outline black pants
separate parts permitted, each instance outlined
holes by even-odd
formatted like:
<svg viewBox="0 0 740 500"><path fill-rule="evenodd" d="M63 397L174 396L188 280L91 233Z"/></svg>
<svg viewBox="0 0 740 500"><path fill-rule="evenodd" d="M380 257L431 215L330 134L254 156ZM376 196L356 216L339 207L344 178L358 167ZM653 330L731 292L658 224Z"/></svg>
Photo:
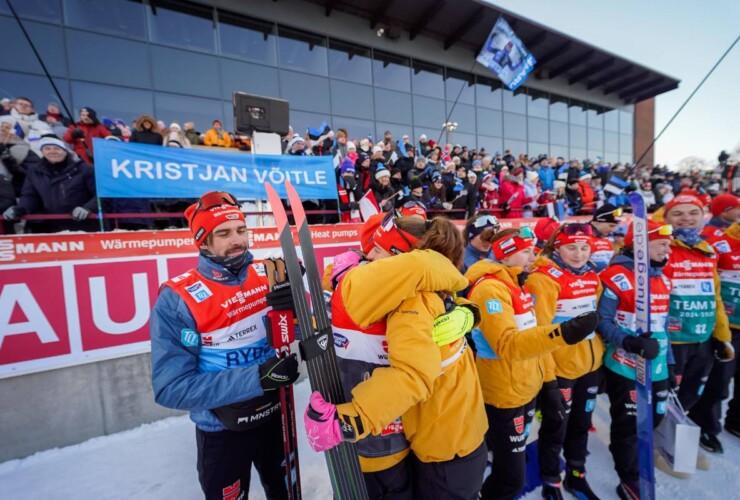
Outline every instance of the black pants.
<svg viewBox="0 0 740 500"><path fill-rule="evenodd" d="M728 362L720 362L715 360L703 391L699 399L689 412L689 416L695 423L701 427L702 431L717 437L721 431L721 426L720 422L722 401L729 397L729 383L735 376L735 394L728 411L728 420L732 414L736 422L740 422L740 415L738 411L740 404L738 397L738 365L736 359ZM736 353L740 353L740 330L732 329L732 343Z"/></svg>
<svg viewBox="0 0 740 500"><path fill-rule="evenodd" d="M679 384L678 395L679 400L685 411L689 411L698 401L703 391L714 362L714 354L709 340L701 343L671 344L675 360L675 374Z"/></svg>
<svg viewBox="0 0 740 500"><path fill-rule="evenodd" d="M216 432L206 432L196 429L197 451L197 464L200 484L207 500L234 500L248 497L252 463L257 470L267 499L287 499L281 418L272 418L259 427L247 431L237 432L227 430Z"/></svg>
<svg viewBox="0 0 740 500"><path fill-rule="evenodd" d="M413 460L411 452L405 459L392 467L388 469L376 472L368 473L363 473L363 475L370 500L413 500L412 464Z"/></svg>
<svg viewBox="0 0 740 500"><path fill-rule="evenodd" d="M571 379L557 378L558 384L569 405L570 409L564 420L560 421L552 417L552 413L543 408L543 418L539 433L538 446L540 473L543 482L557 483L561 480L559 456L562 449L567 465L573 468L584 469L587 453L588 433L591 426L592 414L595 407L600 377L599 369L584 375L577 379Z"/></svg>
<svg viewBox="0 0 740 500"><path fill-rule="evenodd" d="M445 462L436 462L424 463L414 457L415 497L420 500L477 500L482 484L482 480L487 461L487 450L484 442L480 447L465 457L455 458Z"/></svg>
<svg viewBox="0 0 740 500"><path fill-rule="evenodd" d="M635 381L615 373L608 369L603 369L607 379L607 391L610 401L611 428L610 433L610 450L615 463L615 469L621 481L635 481L639 479L638 449L637 434L637 398ZM665 413L666 402L669 390L669 384L668 380L653 382L652 387L653 415L653 428L657 427L662 420Z"/></svg>
<svg viewBox="0 0 740 500"><path fill-rule="evenodd" d="M521 407L506 409L502 409L486 404L485 407L489 425L486 437L486 442L489 451L493 453L492 473L485 481L481 492L483 499L515 499L525 486L526 474L526 442L534 412L535 400Z"/></svg>

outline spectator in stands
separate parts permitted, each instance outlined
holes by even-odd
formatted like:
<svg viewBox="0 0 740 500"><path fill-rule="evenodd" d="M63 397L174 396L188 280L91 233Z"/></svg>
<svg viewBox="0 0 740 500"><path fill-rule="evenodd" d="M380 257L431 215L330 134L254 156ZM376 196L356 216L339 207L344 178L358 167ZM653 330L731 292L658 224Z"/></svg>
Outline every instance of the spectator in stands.
<svg viewBox="0 0 740 500"><path fill-rule="evenodd" d="M554 188L555 172L551 166L546 155L542 154L539 158L539 176L541 183L541 191L553 191Z"/></svg>
<svg viewBox="0 0 740 500"><path fill-rule="evenodd" d="M579 182L577 178L570 178L567 182L565 192L568 208L568 215L577 215L581 212L582 204L581 195L579 187Z"/></svg>
<svg viewBox="0 0 740 500"><path fill-rule="evenodd" d="M538 172L532 170L527 172L526 172L523 184L523 188L524 196L532 201L524 205L524 217L532 217L537 209L538 205L537 200L540 195L540 177Z"/></svg>
<svg viewBox="0 0 740 500"><path fill-rule="evenodd" d="M37 122L40 122L38 115L35 110L33 102L29 98L23 97L16 97L13 107L8 114L16 120L16 135L24 139L29 132L29 129L34 126L38 127Z"/></svg>
<svg viewBox="0 0 740 500"><path fill-rule="evenodd" d="M47 105L46 113L40 116L39 119L47 123L54 128L54 124L58 124L57 123L66 128L73 124L72 123L71 119L62 115L59 107L57 103L52 102Z"/></svg>
<svg viewBox="0 0 740 500"><path fill-rule="evenodd" d="M0 213L17 204L17 199L20 195L22 186L25 179L26 168L41 161L25 142L14 133L15 119L5 114L0 118ZM2 223L2 234L14 234L14 222L5 219Z"/></svg>
<svg viewBox="0 0 740 500"><path fill-rule="evenodd" d="M338 184L338 191L339 209L341 213L341 222L361 222L359 211L359 200L363 197L363 193L359 184L359 178L356 171L355 166L351 159L345 158L342 162L340 168L340 176Z"/></svg>
<svg viewBox="0 0 740 500"><path fill-rule="evenodd" d="M295 134L288 144L288 154L294 156L304 156L309 154L309 150L306 149L306 141L297 134ZM207 146L208 144L206 141L205 143Z"/></svg>
<svg viewBox="0 0 740 500"><path fill-rule="evenodd" d="M596 206L596 195L591 185L592 175L585 170L581 170L578 179L578 187L581 199L581 203L580 212L584 214L592 214Z"/></svg>
<svg viewBox="0 0 740 500"><path fill-rule="evenodd" d="M373 194L380 210L386 212L393 210L395 206L395 202L398 198L390 183L391 172L382 164L379 164L374 176L374 182L371 183Z"/></svg>
<svg viewBox="0 0 740 500"><path fill-rule="evenodd" d="M11 99L7 98L3 98L1 99L0 100L0 116L3 116L8 115L13 107L14 103Z"/></svg>
<svg viewBox="0 0 740 500"><path fill-rule="evenodd" d="M224 147L231 147L232 143L230 135L222 129L222 125L219 119L212 122L212 128L205 133L203 144L207 146Z"/></svg>
<svg viewBox="0 0 740 500"><path fill-rule="evenodd" d="M361 187L364 194L368 189L370 189L371 177L369 169L370 165L370 160L369 156L365 152L360 152L355 162L355 169L359 178L359 184Z"/></svg>
<svg viewBox="0 0 740 500"><path fill-rule="evenodd" d="M423 201L429 210L448 210L453 206L447 202L447 189L441 174L440 172L434 172L431 176L431 182L423 194Z"/></svg>
<svg viewBox="0 0 740 500"><path fill-rule="evenodd" d="M394 166L390 169L391 173L390 184L395 193L401 192L404 196L407 193L406 186L403 179L403 175L400 169ZM395 199L400 200L400 196Z"/></svg>
<svg viewBox="0 0 740 500"><path fill-rule="evenodd" d="M422 156L418 156L415 161L413 168L409 170L406 176L407 182L409 185L415 179L422 183L422 185L426 185L430 183L433 170L427 163L426 159Z"/></svg>
<svg viewBox="0 0 740 500"><path fill-rule="evenodd" d="M431 145L430 145L426 134L421 134L419 139L419 143L418 147L420 155L426 157L431 153L432 149Z"/></svg>
<svg viewBox="0 0 740 500"><path fill-rule="evenodd" d="M418 178L414 178L408 183L409 191L408 195L403 198L400 203L400 207L410 202L415 202L423 204L428 211L429 207L424 202L423 196L424 192L424 187L422 183Z"/></svg>
<svg viewBox="0 0 740 500"><path fill-rule="evenodd" d="M479 199L481 208L485 210L497 210L499 203L498 196L499 187L495 180L495 175L492 171L484 174L479 189Z"/></svg>
<svg viewBox="0 0 740 500"><path fill-rule="evenodd" d="M398 158L394 163L394 166L399 168L401 170L403 179L408 179L408 175L410 171L414 168L414 149L413 145L409 144L404 144L406 145L401 145L401 149L403 149L403 154L400 154Z"/></svg>
<svg viewBox="0 0 740 500"><path fill-rule="evenodd" d="M335 145L331 149L331 153L333 157L339 154L342 159L347 157L348 151L347 137L347 133L345 129L337 129L335 136Z"/></svg>
<svg viewBox="0 0 740 500"><path fill-rule="evenodd" d="M454 198L451 201L453 210L465 210L461 212L453 212L448 216L453 219L466 219L474 214L477 204L477 188L474 180L470 183L465 167L461 165L456 168L455 183L452 190Z"/></svg>
<svg viewBox="0 0 740 500"><path fill-rule="evenodd" d="M370 172L373 176L380 165L387 166L388 164L384 156L384 147L382 143L378 145L373 146L370 158L371 159L370 166Z"/></svg>
<svg viewBox="0 0 740 500"><path fill-rule="evenodd" d="M170 132L163 140L163 146L168 147L191 148L191 144L182 130L179 124L175 122L171 123L169 128Z"/></svg>
<svg viewBox="0 0 740 500"><path fill-rule="evenodd" d="M93 138L104 138L110 135L110 131L103 126L98 120L96 112L92 108L86 107L80 108L79 121L69 126L63 140L72 146L72 150L79 156L81 160L90 165L93 165L94 158L93 143Z"/></svg>
<svg viewBox="0 0 740 500"><path fill-rule="evenodd" d="M199 133L195 131L195 124L191 121L183 123L183 127L185 136L191 145L200 145L201 142Z"/></svg>
<svg viewBox="0 0 740 500"><path fill-rule="evenodd" d="M640 189L637 191L643 196L645 200L645 204L649 212L653 212L657 208L657 204L655 195L652 190L652 183L649 181L643 181L640 185Z"/></svg>
<svg viewBox="0 0 740 500"><path fill-rule="evenodd" d="M29 166L26 170L26 176L18 204L5 210L3 217L14 221L23 215L37 213L60 214L70 214L72 219L36 221L29 221L27 228L36 233L55 232L66 230L85 231L96 231L99 223L94 219L88 219L89 215L97 210L97 202L93 167L81 160L64 141L54 137L43 137L39 144L43 157L38 165Z"/></svg>
<svg viewBox="0 0 740 500"><path fill-rule="evenodd" d="M134 123L134 129L131 134L129 142L156 145L162 145L162 137L158 123L151 115L143 114L138 117Z"/></svg>
<svg viewBox="0 0 740 500"><path fill-rule="evenodd" d="M509 176L507 174L501 184L499 192L499 198L503 217L508 218L521 218L523 215L523 206L532 202L533 200L525 196L523 184L524 172L522 167L516 167Z"/></svg>

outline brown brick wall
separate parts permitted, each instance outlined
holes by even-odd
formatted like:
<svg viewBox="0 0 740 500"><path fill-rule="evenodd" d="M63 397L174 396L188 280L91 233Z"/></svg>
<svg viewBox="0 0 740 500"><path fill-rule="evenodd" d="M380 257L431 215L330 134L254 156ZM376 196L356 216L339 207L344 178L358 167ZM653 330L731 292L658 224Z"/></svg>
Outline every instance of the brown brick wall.
<svg viewBox="0 0 740 500"><path fill-rule="evenodd" d="M655 134L655 99L651 98L635 104L634 117L634 135L633 162L639 159L651 144ZM654 160L654 146L645 156L640 163L652 166L655 165Z"/></svg>

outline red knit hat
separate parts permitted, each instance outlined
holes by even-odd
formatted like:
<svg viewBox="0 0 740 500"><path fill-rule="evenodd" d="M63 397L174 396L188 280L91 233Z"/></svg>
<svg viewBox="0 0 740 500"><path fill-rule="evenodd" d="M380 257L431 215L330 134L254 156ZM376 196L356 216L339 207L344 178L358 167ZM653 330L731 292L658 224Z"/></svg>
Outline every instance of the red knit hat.
<svg viewBox="0 0 740 500"><path fill-rule="evenodd" d="M239 207L235 198L227 193L219 192L210 192L203 195L197 203L193 204L186 209L184 213L196 244L199 247L203 244L207 237L215 228L224 223L234 220L246 221Z"/></svg>
<svg viewBox="0 0 740 500"><path fill-rule="evenodd" d="M543 217L539 219L534 228L534 233L538 240L544 241L548 241L556 229L560 226L560 222L551 217Z"/></svg>
<svg viewBox="0 0 740 500"><path fill-rule="evenodd" d="M673 198L672 200L665 204L663 213L666 214L673 208L676 206L684 204L693 204L703 210L704 205L702 201L696 196L692 194L687 194L683 192Z"/></svg>
<svg viewBox="0 0 740 500"><path fill-rule="evenodd" d="M373 243L391 254L400 254L408 252L412 250L414 245L418 242L418 238L398 227L392 212L389 212L378 227L375 232L373 239Z"/></svg>
<svg viewBox="0 0 740 500"><path fill-rule="evenodd" d="M740 198L732 194L724 193L713 199L709 206L713 216L718 217L723 213L738 207L740 207Z"/></svg>
<svg viewBox="0 0 740 500"><path fill-rule="evenodd" d="M672 240L673 229L671 225L654 221L648 218L647 224L648 240L653 241L663 239ZM633 224L632 221L629 225L627 232L624 239L624 246L633 246L634 238Z"/></svg>
<svg viewBox="0 0 740 500"><path fill-rule="evenodd" d="M362 226L359 232L361 247L362 250L365 255L369 254L372 250L374 246L374 235L386 214L384 213L379 213L370 217Z"/></svg>
<svg viewBox="0 0 740 500"><path fill-rule="evenodd" d="M680 192L679 194L691 195L697 197L701 202L705 206L709 206L712 200L711 195L705 192L700 193L697 189L690 190L685 190Z"/></svg>

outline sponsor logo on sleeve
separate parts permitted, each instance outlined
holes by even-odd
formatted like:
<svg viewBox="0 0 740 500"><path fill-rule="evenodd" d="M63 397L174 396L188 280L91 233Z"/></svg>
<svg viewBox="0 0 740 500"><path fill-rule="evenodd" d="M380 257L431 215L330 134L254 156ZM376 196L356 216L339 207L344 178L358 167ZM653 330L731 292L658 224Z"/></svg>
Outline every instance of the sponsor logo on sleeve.
<svg viewBox="0 0 740 500"><path fill-rule="evenodd" d="M500 299L492 299L487 301L486 302L486 309L489 314L494 314L503 312L503 308Z"/></svg>
<svg viewBox="0 0 740 500"><path fill-rule="evenodd" d="M552 275L553 277L558 278L562 276L563 276L563 272L559 270L554 268L550 268L548 271L548 273Z"/></svg>
<svg viewBox="0 0 740 500"><path fill-rule="evenodd" d="M612 278L612 282L622 291L628 291L633 289L633 287L626 275L622 273L616 275Z"/></svg>
<svg viewBox="0 0 740 500"><path fill-rule="evenodd" d="M198 345L198 340L199 336L194 330L185 328L181 330L181 342L184 346L191 347Z"/></svg>

